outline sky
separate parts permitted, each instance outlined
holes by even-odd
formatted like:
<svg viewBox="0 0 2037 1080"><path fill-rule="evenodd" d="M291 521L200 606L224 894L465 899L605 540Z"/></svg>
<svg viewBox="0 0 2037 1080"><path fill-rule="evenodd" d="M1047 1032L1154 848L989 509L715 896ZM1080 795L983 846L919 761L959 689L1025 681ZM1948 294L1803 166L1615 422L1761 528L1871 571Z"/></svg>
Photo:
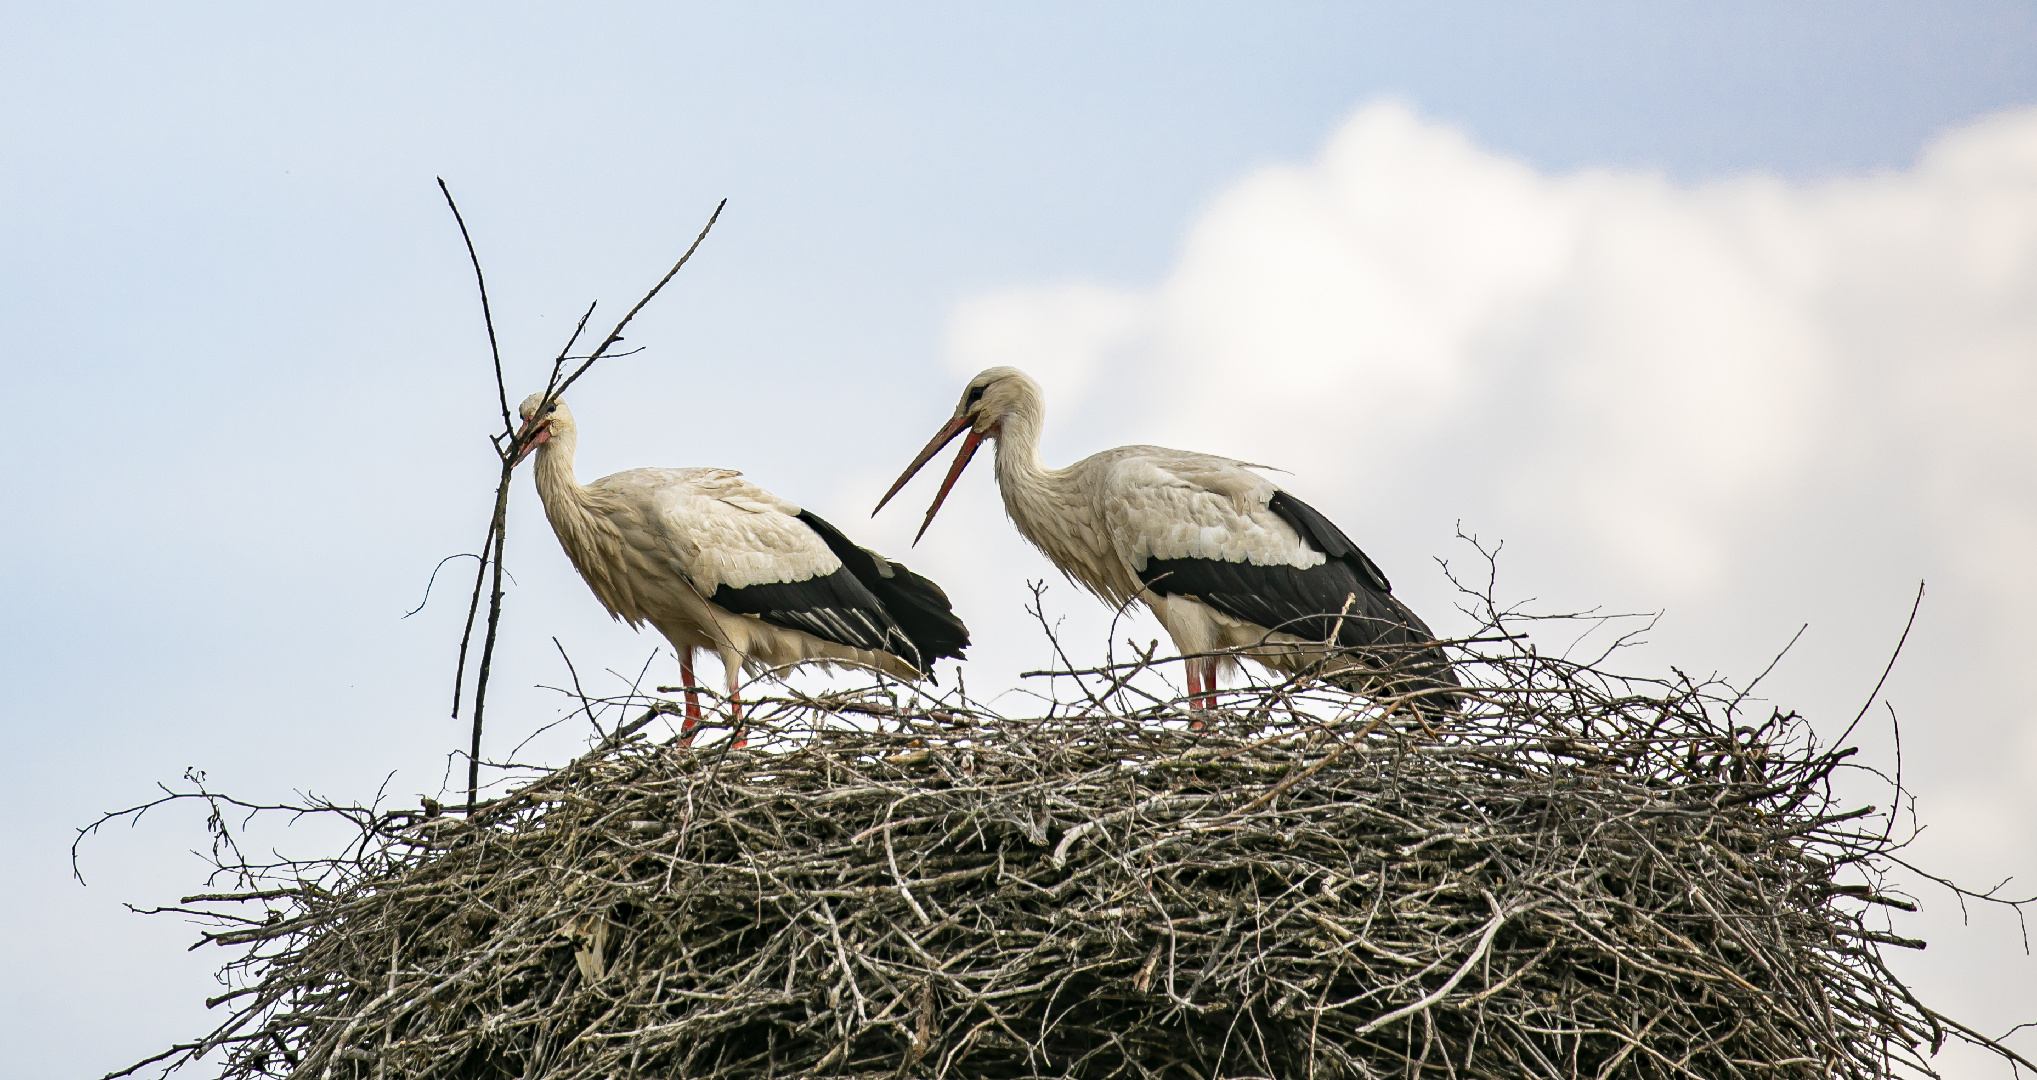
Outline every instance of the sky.
<svg viewBox="0 0 2037 1080"><path fill-rule="evenodd" d="M17 465L0 476L0 748L15 768L0 797L1 1041L25 1076L97 1076L202 1029L216 954L186 952L193 926L127 912L196 891L203 821L172 810L89 841L71 878L72 831L193 768L253 799L435 794L466 729L445 710L462 606L450 591L407 620L438 560L477 545L491 494L493 393L469 269L433 177L457 192L487 269L514 399L531 388L588 301L617 312L658 277L722 197L729 207L699 256L628 334L643 354L607 363L574 392L583 479L638 465L732 466L944 583L975 632L968 684L987 695L1045 658L1020 606L1036 578L1070 641L1101 641L1104 616L1016 538L980 465L914 549L925 480L874 521L867 510L984 365L1017 363L1047 386L1049 462L1146 441L1260 460L1355 537L1439 631L1463 624L1443 570L1473 556L1458 532L1501 543L1500 591L1548 609L1661 612L1632 667L1753 677L1806 625L1761 692L1835 735L1869 695L1923 580L1926 598L1883 698L1900 716L1922 866L2037 893L2037 715L2020 692L2037 571L2037 7L2027 4L1037 4L998 10L937 5L80 5L12 8L0 46L0 351ZM588 679L623 686L664 644L611 623L572 573L520 480L511 513L510 588L490 738L520 739L560 714L558 640ZM1932 947L1898 960L1925 1000L1992 1033L2037 1018L2037 970L2014 919L1912 884L1925 909L1893 924ZM1946 1053L1948 1077L2007 1076L1974 1054ZM1892 765L1885 713L1866 753ZM562 733L532 750L560 761L577 743Z"/></svg>

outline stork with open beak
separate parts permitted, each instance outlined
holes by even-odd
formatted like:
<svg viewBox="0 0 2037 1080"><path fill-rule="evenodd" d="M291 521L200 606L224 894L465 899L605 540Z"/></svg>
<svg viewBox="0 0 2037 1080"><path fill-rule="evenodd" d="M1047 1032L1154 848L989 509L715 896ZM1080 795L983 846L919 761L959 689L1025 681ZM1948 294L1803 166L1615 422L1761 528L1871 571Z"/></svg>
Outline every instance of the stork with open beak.
<svg viewBox="0 0 2037 1080"><path fill-rule="evenodd" d="M937 584L857 545L820 517L749 482L734 470L715 468L643 468L626 470L581 486L573 472L578 429L567 405L536 393L519 405L518 460L536 451L535 482L548 519L570 560L610 615L635 627L648 623L664 635L679 655L688 734L701 718L693 666L697 650L713 651L723 663L732 719L740 719L740 674L812 664L869 668L907 679L929 677L935 659L962 656L969 634Z"/></svg>
<svg viewBox="0 0 2037 1080"><path fill-rule="evenodd" d="M997 481L1007 513L1020 532L1071 580L1116 607L1138 599L1152 610L1185 660L1192 708L1213 708L1218 677L1237 652L1278 671L1316 670L1352 689L1410 695L1442 708L1454 707L1457 678L1424 622L1392 594L1387 577L1339 528L1310 506L1233 459L1139 444L1103 451L1063 469L1047 468L1037 454L1045 410L1040 385L1015 367L992 367L970 380L954 413L877 505L880 511L935 454L959 437L964 440L914 540L923 534L983 441L994 440Z"/></svg>

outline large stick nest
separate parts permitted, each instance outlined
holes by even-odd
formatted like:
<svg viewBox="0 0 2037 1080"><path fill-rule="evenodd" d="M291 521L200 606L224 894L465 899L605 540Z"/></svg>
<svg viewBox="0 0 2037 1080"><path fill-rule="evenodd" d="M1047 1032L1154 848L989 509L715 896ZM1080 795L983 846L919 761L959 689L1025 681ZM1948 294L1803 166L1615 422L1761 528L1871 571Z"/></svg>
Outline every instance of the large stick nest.
<svg viewBox="0 0 2037 1080"><path fill-rule="evenodd" d="M227 843L215 851L240 890L185 901L216 922L206 939L243 950L227 968L229 1016L215 1032L155 1060L212 1062L223 1075L371 1078L848 1077L1878 1077L1930 1073L1929 1057L1948 1036L1993 1045L1918 1003L1883 962L1883 946L1920 946L1888 932L1887 912L1911 903L1875 890L1900 850L1877 816L1835 803L1831 778L1850 752L1822 749L1792 714L1741 724L1742 697L1715 682L1630 682L1511 643L1459 648L1469 692L1458 715L1357 698L1301 680L1234 692L1203 732L1140 663L1064 678L1048 715L1015 719L886 685L822 698L779 696L752 705L750 748L686 747L645 737L662 701L584 756L471 813L308 806L353 820L361 838L343 857L255 865ZM209 798L221 838L233 799Z"/></svg>

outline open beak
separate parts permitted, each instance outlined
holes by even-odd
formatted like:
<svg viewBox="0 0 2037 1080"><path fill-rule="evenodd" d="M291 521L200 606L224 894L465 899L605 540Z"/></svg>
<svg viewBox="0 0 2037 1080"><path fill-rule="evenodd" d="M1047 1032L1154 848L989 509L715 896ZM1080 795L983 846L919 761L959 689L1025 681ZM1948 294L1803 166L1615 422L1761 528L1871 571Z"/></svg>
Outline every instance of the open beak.
<svg viewBox="0 0 2037 1080"><path fill-rule="evenodd" d="M522 449L518 451L511 465L512 469L518 465L536 449L539 445L548 440L551 434L548 421L540 421L534 417L525 422L517 433L515 441L522 444Z"/></svg>
<svg viewBox="0 0 2037 1080"><path fill-rule="evenodd" d="M914 539L914 545L922 537L959 477L980 445L983 437L972 429L972 417L965 414L952 418L932 439L881 499L873 515L884 507L927 462L949 443L964 432L968 434L922 524Z"/></svg>

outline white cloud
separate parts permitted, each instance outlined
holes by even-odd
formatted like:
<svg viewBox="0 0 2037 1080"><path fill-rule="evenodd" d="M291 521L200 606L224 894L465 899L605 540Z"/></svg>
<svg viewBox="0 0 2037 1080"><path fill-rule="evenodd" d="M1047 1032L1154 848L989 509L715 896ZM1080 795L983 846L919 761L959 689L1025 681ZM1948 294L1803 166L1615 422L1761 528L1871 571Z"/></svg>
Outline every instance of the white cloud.
<svg viewBox="0 0 2037 1080"><path fill-rule="evenodd" d="M1022 366L1037 378L1053 383L1066 401L1080 398L1088 389L1097 371L1147 330L1150 305L1139 295L1097 284L1075 282L964 299L951 320L946 346L950 369L963 380L991 366Z"/></svg>
<svg viewBox="0 0 2037 1080"><path fill-rule="evenodd" d="M1405 502L1455 478L1436 466L1466 467L1515 520L1588 547L1635 584L1671 596L1698 596L1730 582L1746 531L1787 507L1806 485L1849 484L1890 469L1918 509L1978 524L1974 554L2002 549L1980 535L2025 535L2037 382L2037 111L2003 115L1946 136L1910 172L1794 185L1755 176L1684 188L1644 173L1541 174L1389 102L1360 109L1312 164L1269 167L1236 183L1193 224L1178 265L1149 295L1076 284L1015 291L963 303L949 335L957 370L1008 362L1034 371L1064 408L1099 381L1115 388L1113 423L1155 439L1275 461L1371 499Z"/></svg>

